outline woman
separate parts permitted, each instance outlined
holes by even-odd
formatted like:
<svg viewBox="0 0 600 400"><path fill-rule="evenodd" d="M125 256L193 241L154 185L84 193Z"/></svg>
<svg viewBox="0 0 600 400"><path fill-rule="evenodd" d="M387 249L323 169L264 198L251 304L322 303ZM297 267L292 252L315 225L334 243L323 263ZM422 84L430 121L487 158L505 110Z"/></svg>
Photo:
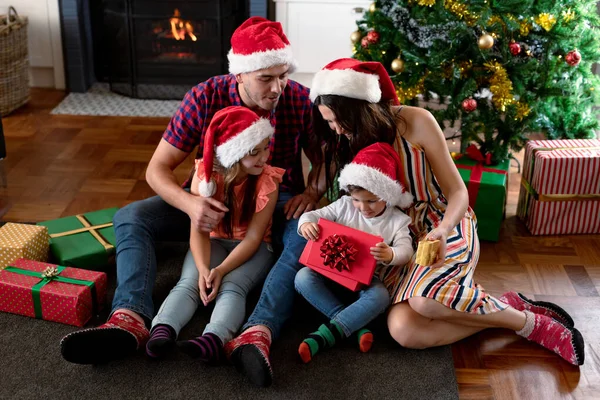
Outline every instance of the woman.
<svg viewBox="0 0 600 400"><path fill-rule="evenodd" d="M392 81L382 65L376 62L362 62L352 59L340 59L330 63L315 75L310 96L314 103L313 117L315 145L324 143L325 167L328 188L332 187L334 173L348 163L359 150L376 142L386 142L396 147L404 168L399 181L415 198L413 205L404 211L412 218L411 230L417 240L440 240L441 244L437 260L433 266L421 266L415 262L415 255L406 266L392 266L381 272L380 277L390 292L393 304L388 315L388 327L391 335L402 346L412 348L425 348L453 343L486 328L497 327L512 329L518 334L555 352L574 365L582 365L584 361L584 341L579 331L573 327L573 320L564 310L555 304L532 301L515 292L508 292L499 299L491 297L472 281L479 254L476 217L468 204L468 193L450 156L444 136L435 119L427 110L416 107L400 106Z"/></svg>

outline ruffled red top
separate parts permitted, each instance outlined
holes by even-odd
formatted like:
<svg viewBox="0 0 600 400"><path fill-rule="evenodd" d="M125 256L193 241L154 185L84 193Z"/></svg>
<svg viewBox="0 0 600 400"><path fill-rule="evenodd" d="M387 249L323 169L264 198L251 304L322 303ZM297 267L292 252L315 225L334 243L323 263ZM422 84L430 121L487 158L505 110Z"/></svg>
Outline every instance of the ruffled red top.
<svg viewBox="0 0 600 400"><path fill-rule="evenodd" d="M284 169L267 165L265 165L262 172L257 181L255 190L256 200L255 214L261 211L265 208L269 201L268 195L278 189L278 184L282 182L282 178L285 173ZM231 238L228 237L221 224L210 234L211 237L238 240L243 240L246 235L248 227L248 223L240 224L239 219L233 223L233 234ZM240 216L242 211L243 200L247 179L234 186L235 202L236 211L234 215ZM222 175L217 173L213 172L212 176L218 186L215 195L213 196L216 200L223 201L224 195L224 184ZM196 160L196 172L200 182L205 178L203 160ZM271 243L271 231L272 219L268 225L263 240L268 243Z"/></svg>

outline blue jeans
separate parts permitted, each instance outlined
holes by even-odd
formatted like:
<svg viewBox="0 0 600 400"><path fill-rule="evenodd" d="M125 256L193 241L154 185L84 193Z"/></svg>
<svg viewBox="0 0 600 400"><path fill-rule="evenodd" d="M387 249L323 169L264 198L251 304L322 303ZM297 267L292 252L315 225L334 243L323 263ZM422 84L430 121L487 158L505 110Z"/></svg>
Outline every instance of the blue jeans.
<svg viewBox="0 0 600 400"><path fill-rule="evenodd" d="M223 277L209 324L204 328L204 333L214 333L224 344L232 339L244 322L247 293L264 279L274 260L273 254L268 244L263 242L253 256L243 264ZM165 299L152 323L153 327L158 324L166 324L174 328L177 336L181 330L191 319L201 303L198 284L199 276L191 251L188 251L184 261L180 280ZM236 240L218 239L211 239L211 247L210 268L216 268L241 241Z"/></svg>
<svg viewBox="0 0 600 400"><path fill-rule="evenodd" d="M370 285L362 289L357 293L358 297L355 301L348 305L343 302L329 289L328 284L336 284L308 267L304 267L297 274L295 278L295 288L310 304L331 320L335 321L342 329L346 337L362 328L386 310L390 303L390 295L381 281L374 276Z"/></svg>
<svg viewBox="0 0 600 400"><path fill-rule="evenodd" d="M190 220L188 215L182 211L168 204L158 196L132 203L119 210L113 218L116 241L117 285L113 299L112 312L121 309L127 309L135 312L144 317L149 322L154 315L154 308L152 298L152 292L155 281L157 266L155 250L155 243L159 241L172 241L189 242L190 228Z"/></svg>
<svg viewBox="0 0 600 400"><path fill-rule="evenodd" d="M273 339L277 338L284 323L292 316L293 302L295 296L294 281L296 274L303 266L298 261L307 241L297 233L298 219L286 220L283 208L286 202L294 196L288 193L280 193L273 219L273 238L274 244L282 245L283 249L279 258L266 278L259 300L243 329L258 325L264 325L270 329Z"/></svg>

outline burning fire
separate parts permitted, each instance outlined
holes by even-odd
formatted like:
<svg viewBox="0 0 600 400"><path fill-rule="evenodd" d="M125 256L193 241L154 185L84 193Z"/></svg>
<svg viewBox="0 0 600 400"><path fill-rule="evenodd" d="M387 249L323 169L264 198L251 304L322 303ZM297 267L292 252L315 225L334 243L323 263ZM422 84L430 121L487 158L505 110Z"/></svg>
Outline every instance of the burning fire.
<svg viewBox="0 0 600 400"><path fill-rule="evenodd" d="M193 33L193 27L191 23L180 18L180 11L177 9L175 9L173 18L170 18L171 32L173 36L176 40L185 40L187 34L192 41L197 41L197 37Z"/></svg>

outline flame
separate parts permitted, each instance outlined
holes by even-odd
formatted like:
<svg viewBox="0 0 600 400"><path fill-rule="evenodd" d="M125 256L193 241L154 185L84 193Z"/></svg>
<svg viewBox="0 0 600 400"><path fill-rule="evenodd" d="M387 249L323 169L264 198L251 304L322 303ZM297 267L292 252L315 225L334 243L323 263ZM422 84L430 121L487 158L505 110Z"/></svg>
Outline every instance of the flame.
<svg viewBox="0 0 600 400"><path fill-rule="evenodd" d="M197 37L193 34L193 27L191 23L180 18L180 13L178 9L175 8L173 18L170 18L171 32L173 36L176 40L185 40L187 34L192 41L197 41Z"/></svg>

